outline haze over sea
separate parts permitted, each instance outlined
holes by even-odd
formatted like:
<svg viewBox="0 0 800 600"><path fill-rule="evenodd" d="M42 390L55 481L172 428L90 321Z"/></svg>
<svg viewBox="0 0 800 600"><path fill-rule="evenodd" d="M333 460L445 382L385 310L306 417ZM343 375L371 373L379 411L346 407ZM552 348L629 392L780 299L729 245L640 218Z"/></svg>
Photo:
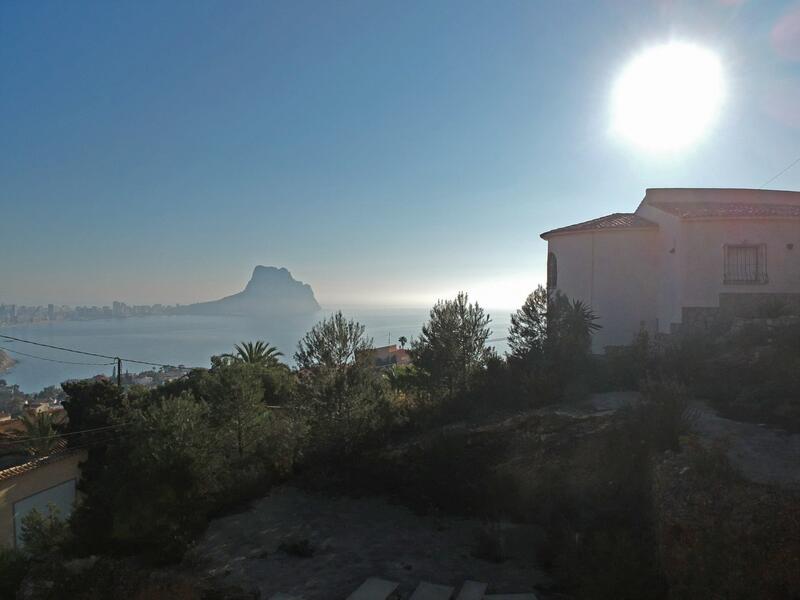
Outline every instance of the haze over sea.
<svg viewBox="0 0 800 600"><path fill-rule="evenodd" d="M0 328L0 333L46 344L143 361L191 367L210 367L210 356L232 351L234 344L243 341L266 340L284 353L284 361L293 365L292 356L299 340L314 323L332 313L326 310L315 314L277 319L225 316L200 316L188 315L121 318L84 321L59 321ZM31 393L70 379L91 377L98 374L112 375L113 366L80 365L51 362L9 353L18 363L0 377L10 384L17 384L23 392ZM428 319L429 308L354 308L342 311L349 318L354 318L365 325L376 347L396 342L401 335L411 339L419 335L422 324ZM4 340L1 345L6 348L49 359L87 363L101 363L105 360ZM510 319L510 309L487 309L492 318L492 339L506 337ZM123 363L123 370L138 372L149 369L142 365ZM504 340L489 343L501 353L508 348Z"/></svg>

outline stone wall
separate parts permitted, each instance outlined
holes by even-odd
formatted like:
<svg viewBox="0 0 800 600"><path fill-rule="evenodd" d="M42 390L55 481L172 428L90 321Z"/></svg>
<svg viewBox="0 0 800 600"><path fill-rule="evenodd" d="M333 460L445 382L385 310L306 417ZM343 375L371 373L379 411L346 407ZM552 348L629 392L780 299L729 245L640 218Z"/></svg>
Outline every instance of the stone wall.
<svg viewBox="0 0 800 600"><path fill-rule="evenodd" d="M800 294L770 293L721 293L719 297L719 307L682 307L682 322L671 326L671 333L704 332L709 332L722 327L727 328L736 318L773 318L783 315L800 315Z"/></svg>
<svg viewBox="0 0 800 600"><path fill-rule="evenodd" d="M719 297L719 312L727 318L738 317L749 318L767 316L773 317L779 314L787 314L800 315L800 294L778 293L721 293Z"/></svg>

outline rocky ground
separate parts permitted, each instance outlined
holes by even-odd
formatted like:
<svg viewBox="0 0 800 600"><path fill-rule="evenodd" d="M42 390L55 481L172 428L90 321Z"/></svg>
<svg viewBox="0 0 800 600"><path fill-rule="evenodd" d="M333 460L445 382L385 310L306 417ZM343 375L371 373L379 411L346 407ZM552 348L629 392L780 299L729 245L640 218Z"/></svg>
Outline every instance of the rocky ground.
<svg viewBox="0 0 800 600"><path fill-rule="evenodd" d="M529 527L509 524L495 524L489 527L490 535L502 535L509 558L501 563L472 556L482 546L475 542L486 532L487 524L474 520L415 515L409 510L376 497L355 498L335 497L302 491L291 487L280 487L258 501L247 511L214 521L191 554L191 560L221 585L237 585L246 590L259 590L262 599L281 591L308 600L328 600L345 597L371 575L401 582L400 592L407 596L421 580L457 586L466 579L488 582L494 592L528 592L546 582L546 576L538 569L526 540L540 534Z"/></svg>
<svg viewBox="0 0 800 600"><path fill-rule="evenodd" d="M521 522L547 524L560 510L563 499L590 498L589 503L616 503L632 480L612 467L621 458L616 447L618 411L640 399L632 392L598 394L583 402L495 417L476 423L463 422L412 436L383 453L380 461L363 464L337 482L298 480L299 487L281 486L241 513L214 520L186 561L192 572L219 587L236 586L268 598L279 591L312 600L344 598L368 577L377 576L399 581L405 598L421 580L458 586L465 578L488 582L494 593L536 591L542 599L554 584L538 561L546 558L553 539L535 525L499 523L449 516L428 509L436 505L451 514L486 514L489 505ZM716 590L742 590L761 577L770 584L762 597L777 598L800 589L793 572L797 566L797 492L800 488L800 435L722 418L701 402L693 406L692 432L680 453L667 453L654 466L653 508L659 535L658 553L671 586L690 597ZM694 564L707 571L699 588ZM724 561L736 566L739 579L734 582ZM404 503L393 504L378 492ZM728 457L719 463L714 451ZM502 562L493 562L499 554L508 557ZM699 448L711 448L707 457Z"/></svg>
<svg viewBox="0 0 800 600"><path fill-rule="evenodd" d="M787 489L800 491L800 434L791 434L771 427L735 421L721 417L703 403L696 403L693 430L703 438L722 444L732 465L747 479L753 482L778 486Z"/></svg>
<svg viewBox="0 0 800 600"><path fill-rule="evenodd" d="M691 408L691 424L693 433L708 442L717 444L724 449L731 464L747 480L761 484L773 485L786 489L800 491L800 434L787 432L770 426L736 421L722 417L705 402L695 401ZM585 416L609 414L629 404L634 404L640 400L637 392L612 392L592 395L589 401L574 407L558 410L569 412L575 416Z"/></svg>

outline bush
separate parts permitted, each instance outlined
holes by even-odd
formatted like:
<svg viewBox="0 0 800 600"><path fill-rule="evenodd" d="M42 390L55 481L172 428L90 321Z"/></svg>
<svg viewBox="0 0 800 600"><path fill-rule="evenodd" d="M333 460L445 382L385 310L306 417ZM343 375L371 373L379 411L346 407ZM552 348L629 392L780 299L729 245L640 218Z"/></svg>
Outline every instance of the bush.
<svg viewBox="0 0 800 600"><path fill-rule="evenodd" d="M0 598L5 599L12 599L16 597L16 593L20 585L28 572L30 565L29 557L23 552L19 550L7 548L2 548L0 551Z"/></svg>
<svg viewBox="0 0 800 600"><path fill-rule="evenodd" d="M60 552L68 541L70 534L68 522L60 517L60 512L56 506L49 504L47 508L47 514L42 514L36 509L31 510L21 521L21 532L20 536L23 548L26 553L34 557L41 558Z"/></svg>
<svg viewBox="0 0 800 600"><path fill-rule="evenodd" d="M536 291L529 295L522 307L512 315L509 336L510 353L508 359L512 375L522 393L533 397L537 403L544 404L563 398L566 388L570 386L570 400L579 395L574 391L587 389L591 371L591 337L601 326L596 322L598 318L589 306L580 301L571 301L559 291L552 295L540 285Z"/></svg>
<svg viewBox="0 0 800 600"><path fill-rule="evenodd" d="M123 397L115 387L102 383L67 384L69 399L66 403L71 428L74 414L77 422L99 427L115 424L121 428L93 437L88 460L83 464L80 489L86 496L71 518L78 553L138 553L157 563L176 561L211 516L240 505L242 501L264 492L268 486L291 471L306 439L306 429L291 407L295 375L274 360L252 361L228 357L213 357L210 371L195 370L186 378L152 390L131 390ZM276 410L266 403L283 405Z"/></svg>
<svg viewBox="0 0 800 600"><path fill-rule="evenodd" d="M311 458L328 460L332 458L346 456L367 445L383 439L393 421L393 393L388 381L374 368L358 363L340 368L319 367L308 370L301 375L296 411L308 428L305 452Z"/></svg>
<svg viewBox="0 0 800 600"><path fill-rule="evenodd" d="M685 388L678 380L669 378L656 379L648 378L641 384L642 399L639 405L631 408L631 420L641 436L652 450L659 452L666 450L680 451L680 437L689 432L695 414L689 405L689 397Z"/></svg>
<svg viewBox="0 0 800 600"><path fill-rule="evenodd" d="M594 379L593 384L594 389L601 391L638 390L641 382L650 375L657 370L657 358L655 348L647 331L642 329L634 338L630 345L606 348L605 356L595 359Z"/></svg>

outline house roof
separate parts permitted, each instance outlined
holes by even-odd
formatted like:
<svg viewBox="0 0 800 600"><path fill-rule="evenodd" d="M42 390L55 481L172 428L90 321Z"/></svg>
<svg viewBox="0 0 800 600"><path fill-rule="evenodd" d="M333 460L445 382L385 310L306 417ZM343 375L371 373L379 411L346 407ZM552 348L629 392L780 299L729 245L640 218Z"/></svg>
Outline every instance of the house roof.
<svg viewBox="0 0 800 600"><path fill-rule="evenodd" d="M29 472L47 464L59 461L75 454L81 451L81 449L69 449L63 439L59 441L51 454L43 457L33 459L18 465L6 468L0 471L0 481L10 479Z"/></svg>
<svg viewBox="0 0 800 600"><path fill-rule="evenodd" d="M634 213L614 213L599 218L555 229L542 233L540 237L544 239L551 235L567 233L603 230L658 228L657 224Z"/></svg>
<svg viewBox="0 0 800 600"><path fill-rule="evenodd" d="M681 202L649 201L648 205L684 219L703 218L769 218L773 217L786 218L800 218L800 205L732 202Z"/></svg>

